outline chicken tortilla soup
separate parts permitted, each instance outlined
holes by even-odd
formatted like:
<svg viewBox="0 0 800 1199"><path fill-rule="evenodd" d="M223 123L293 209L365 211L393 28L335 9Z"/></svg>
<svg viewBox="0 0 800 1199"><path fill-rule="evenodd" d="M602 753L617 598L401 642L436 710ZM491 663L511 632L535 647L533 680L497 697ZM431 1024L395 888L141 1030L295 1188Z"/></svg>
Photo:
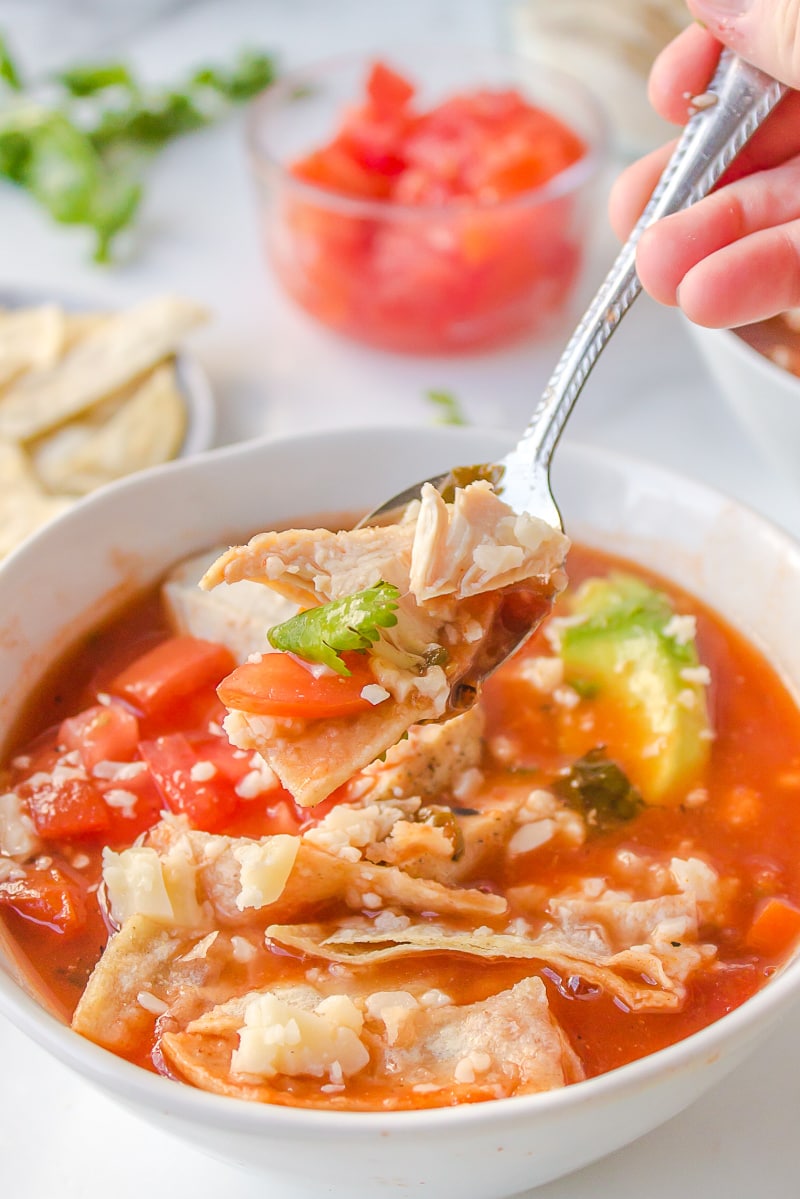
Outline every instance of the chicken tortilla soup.
<svg viewBox="0 0 800 1199"><path fill-rule="evenodd" d="M800 933L800 713L773 668L715 613L668 582L582 545L569 547L569 586L565 588L566 537L531 518L510 517L480 483L447 502L428 494L414 517L388 530L284 531L179 563L161 583L70 652L30 700L0 781L0 917L30 988L81 1035L142 1067L209 1091L272 1104L346 1110L401 1110L478 1102L570 1086L676 1042L734 1009L782 967ZM499 604L521 590L539 597L540 628L474 695L462 687Z"/></svg>

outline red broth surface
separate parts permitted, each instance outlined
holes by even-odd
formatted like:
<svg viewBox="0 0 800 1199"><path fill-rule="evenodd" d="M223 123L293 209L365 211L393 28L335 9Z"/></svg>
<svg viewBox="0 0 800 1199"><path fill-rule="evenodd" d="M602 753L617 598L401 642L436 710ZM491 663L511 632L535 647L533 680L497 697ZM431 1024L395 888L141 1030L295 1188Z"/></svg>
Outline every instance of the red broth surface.
<svg viewBox="0 0 800 1199"><path fill-rule="evenodd" d="M645 807L634 818L573 845L555 841L516 855L496 854L467 885L509 897L509 918L533 922L536 905L589 877L636 895L642 863L697 856L711 867L721 881L714 913L700 929L700 940L716 947L713 960L690 976L681 1005L669 1010L637 1012L595 982L543 962L486 960L436 952L369 965L370 988L379 991L426 985L446 991L457 1004L475 1003L531 975L542 978L550 1005L586 1077L597 1075L675 1042L733 1010L763 985L790 954L800 932L800 712L774 671L744 639L693 598L658 580L680 612L696 615L699 658L710 670L709 704L714 735L710 764L701 784L674 807ZM231 748L218 729L223 713L214 688L230 667L228 652L211 645L174 647L157 594L138 601L68 655L30 702L2 781L5 793L18 794L38 833L40 845L23 867L0 857L0 913L32 985L45 1003L68 1022L111 933L99 899L102 847L125 848L157 821L162 808L183 814L190 827L250 838L302 830L320 822L344 797L339 793L312 811L300 809L278 785L244 800L239 792L251 762ZM502 792L521 784L545 788L580 755L596 747L600 730L608 750L626 767L625 729L605 720L589 695L567 705L522 678L518 657L488 681L481 701L487 714L480 768L485 790ZM430 1091L406 1088L402 1077L383 1083L355 1075L344 1089L321 1090L319 1078L297 1076L284 1080L266 1096L273 1102L339 1108L421 1107L489 1098L477 1085ZM233 996L276 982L308 978L320 965L302 954L262 946L258 952L226 960L217 983ZM164 1061L160 1041L171 1020L155 1010L118 1052L145 1067L204 1083ZM72 744L90 760L142 762L126 779L59 780L55 762ZM649 580L652 576L577 545L569 558L571 585L622 566ZM109 697L136 720L93 726L86 709L102 714ZM546 627L521 652L530 660L550 653ZM142 654L150 655L149 688L137 690ZM340 911L340 901L311 907L308 920ZM255 1086L243 1092L216 1088L262 1100L266 1095ZM213 762L213 777L192 765ZM177 666L190 660L189 681ZM189 985L187 1003L201 1003ZM459 810L451 794L440 799Z"/></svg>

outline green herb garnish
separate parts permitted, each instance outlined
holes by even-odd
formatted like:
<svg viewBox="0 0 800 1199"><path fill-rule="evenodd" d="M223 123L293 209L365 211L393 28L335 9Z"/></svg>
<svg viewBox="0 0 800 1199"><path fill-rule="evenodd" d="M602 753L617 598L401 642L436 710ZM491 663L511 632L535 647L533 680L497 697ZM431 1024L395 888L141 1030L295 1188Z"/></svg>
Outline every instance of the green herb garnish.
<svg viewBox="0 0 800 1199"><path fill-rule="evenodd" d="M379 638L379 629L391 627L397 623L395 612L399 597L398 588L381 581L375 586L346 597L302 612L268 631L268 639L273 648L293 653L307 661L325 664L340 675L347 676L351 673L340 656L342 652L367 649Z"/></svg>
<svg viewBox="0 0 800 1199"><path fill-rule="evenodd" d="M457 398L452 392L433 389L426 392L426 397L437 410L435 423L444 425L463 426L469 424Z"/></svg>
<svg viewBox="0 0 800 1199"><path fill-rule="evenodd" d="M225 115L233 105L250 99L275 79L274 61L267 55L245 50L230 67L205 66L193 72L183 84L161 90L143 87L124 63L77 64L62 72L45 90L27 87L5 42L0 36L0 176L28 191L56 222L89 228L95 235L94 259L108 262L115 237L133 222L141 200L143 168L151 156L171 140L207 125Z"/></svg>
<svg viewBox="0 0 800 1199"><path fill-rule="evenodd" d="M603 748L595 748L574 762L568 773L555 781L551 788L568 806L583 815L590 827L600 832L606 831L632 819L644 807L641 795L633 786L621 768L607 757Z"/></svg>

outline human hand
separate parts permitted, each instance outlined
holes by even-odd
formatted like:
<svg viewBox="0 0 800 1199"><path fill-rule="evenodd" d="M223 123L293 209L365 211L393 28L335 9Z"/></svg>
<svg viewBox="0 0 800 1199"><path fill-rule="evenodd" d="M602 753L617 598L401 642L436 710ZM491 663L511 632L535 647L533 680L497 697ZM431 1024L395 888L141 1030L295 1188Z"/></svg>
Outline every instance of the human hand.
<svg viewBox="0 0 800 1199"><path fill-rule="evenodd" d="M644 289L662 303L679 307L693 322L712 327L730 327L754 321L800 305L800 0L688 0L689 8L707 26L691 25L662 52L651 69L649 99L662 117L683 125L692 113L691 98L705 93L716 66L721 42L793 88L745 148L712 194L684 211L663 219L642 235L637 252L637 270ZM615 183L610 200L610 219L615 232L622 240L634 225L674 147L672 142L630 166Z"/></svg>

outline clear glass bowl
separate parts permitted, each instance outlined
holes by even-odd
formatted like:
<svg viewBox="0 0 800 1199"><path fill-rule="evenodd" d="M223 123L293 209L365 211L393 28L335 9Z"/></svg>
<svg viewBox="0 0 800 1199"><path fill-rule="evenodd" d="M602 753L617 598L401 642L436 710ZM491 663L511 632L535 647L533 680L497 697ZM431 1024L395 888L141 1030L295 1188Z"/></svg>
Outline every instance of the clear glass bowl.
<svg viewBox="0 0 800 1199"><path fill-rule="evenodd" d="M435 205L400 204L393 201L353 198L302 180L291 173L292 163L329 142L339 128L343 114L360 101L373 60L364 54L343 57L288 74L253 104L249 115L248 140L266 256L285 290L305 310L337 332L372 345L403 352L448 353L494 346L527 334L548 332L569 302L580 273L607 144L606 123L599 101L574 78L526 59L461 50L450 53L438 50L392 54L388 65L408 76L417 87L416 102L423 111L447 98L480 90L518 90L526 100L556 116L584 141L584 156L540 186L493 203L461 199Z"/></svg>

